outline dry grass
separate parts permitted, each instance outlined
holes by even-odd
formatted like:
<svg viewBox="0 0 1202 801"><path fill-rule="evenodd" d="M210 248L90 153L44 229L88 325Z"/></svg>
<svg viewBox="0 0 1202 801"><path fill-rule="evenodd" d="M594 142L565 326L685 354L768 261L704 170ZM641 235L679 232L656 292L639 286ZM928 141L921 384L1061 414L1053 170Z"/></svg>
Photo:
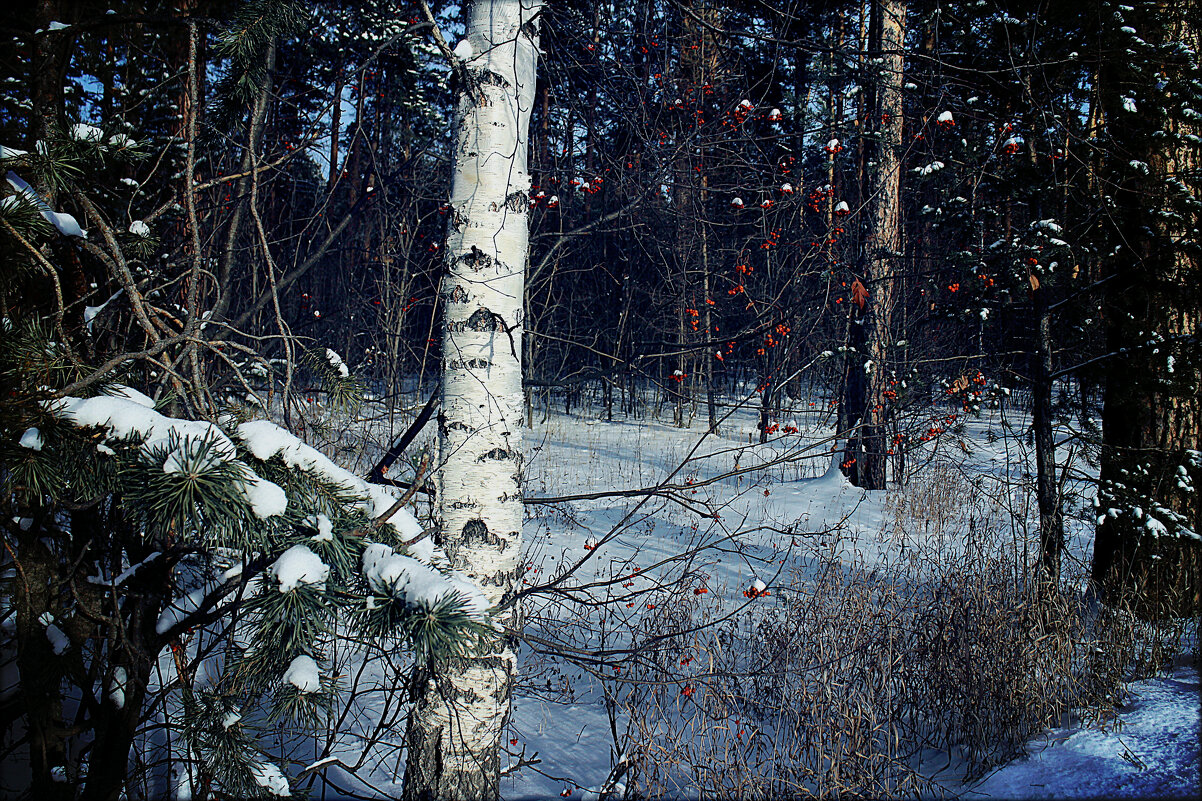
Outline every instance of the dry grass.
<svg viewBox="0 0 1202 801"><path fill-rule="evenodd" d="M1197 642L1197 620L1148 624L1125 612L1081 601L1082 576L1066 575L1059 590L1047 590L1031 579L1035 553L1022 526L1016 527L1003 502L948 469L938 469L907 488L904 500L896 500L876 558L871 561L836 548L814 549L803 570L729 620L681 637L670 635L703 623L705 614L686 585L669 589L635 639L649 643L613 694L631 722L625 745L630 792L652 798L688 793L736 799L929 796L943 793L942 784L977 776L1020 753L1025 743L1045 729L1077 719L1104 721L1124 695L1127 680L1160 669L1188 641Z"/></svg>

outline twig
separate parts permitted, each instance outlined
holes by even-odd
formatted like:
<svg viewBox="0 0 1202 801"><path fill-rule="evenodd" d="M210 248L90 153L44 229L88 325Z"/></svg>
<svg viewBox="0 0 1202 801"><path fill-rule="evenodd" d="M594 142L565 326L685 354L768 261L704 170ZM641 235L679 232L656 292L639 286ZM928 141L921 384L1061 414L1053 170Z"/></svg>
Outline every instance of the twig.
<svg viewBox="0 0 1202 801"><path fill-rule="evenodd" d="M98 382L122 364L130 360L152 358L162 353L170 347L188 339L185 335L181 334L170 338L161 339L152 346L140 351L123 353L113 357L97 368L88 376L71 383L54 393L51 397L58 398L64 397Z"/></svg>
<svg viewBox="0 0 1202 801"><path fill-rule="evenodd" d="M406 505L415 495L430 461L429 453L425 453L419 465L413 484L386 512L375 520L372 525L372 530L376 530L384 526L392 516ZM415 542L425 535L425 531L423 534L413 540Z"/></svg>
<svg viewBox="0 0 1202 801"><path fill-rule="evenodd" d="M61 284L57 271L52 263L18 231L6 220L0 217L0 220L7 232L32 254L37 262L52 280L56 299L56 308L54 316L55 327L63 341L64 346L70 346L63 325L63 320L65 308Z"/></svg>

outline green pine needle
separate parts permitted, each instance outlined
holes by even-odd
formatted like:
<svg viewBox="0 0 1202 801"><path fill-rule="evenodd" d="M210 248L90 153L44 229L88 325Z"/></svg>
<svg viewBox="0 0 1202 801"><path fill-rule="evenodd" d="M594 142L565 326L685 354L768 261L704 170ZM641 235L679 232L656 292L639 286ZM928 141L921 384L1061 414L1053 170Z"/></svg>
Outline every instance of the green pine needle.
<svg viewBox="0 0 1202 801"><path fill-rule="evenodd" d="M333 407L353 414L361 407L366 391L366 386L362 379L350 373L346 374L332 363L327 348L313 348L304 352L304 361L313 370L323 391L327 394L329 404Z"/></svg>
<svg viewBox="0 0 1202 801"><path fill-rule="evenodd" d="M254 541L262 526L254 518L243 490L246 475L244 466L231 460L222 450L222 444L215 436L181 439L173 433L166 444L145 449L140 458L126 464L122 476L131 506L141 514L148 534L155 537L181 537L209 542Z"/></svg>
<svg viewBox="0 0 1202 801"><path fill-rule="evenodd" d="M410 644L419 659L439 661L468 654L477 649L492 635L491 629L477 620L470 614L466 601L456 595L445 595L432 605L422 603L411 606L402 600L372 595L360 610L357 622L366 635L378 637L397 637Z"/></svg>

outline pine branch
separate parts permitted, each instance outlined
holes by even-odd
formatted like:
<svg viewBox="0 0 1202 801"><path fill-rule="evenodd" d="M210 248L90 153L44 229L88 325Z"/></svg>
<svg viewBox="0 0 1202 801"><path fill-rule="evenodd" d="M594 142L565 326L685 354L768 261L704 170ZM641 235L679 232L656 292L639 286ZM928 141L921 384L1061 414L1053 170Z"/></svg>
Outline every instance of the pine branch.
<svg viewBox="0 0 1202 801"><path fill-rule="evenodd" d="M0 223L9 234L16 239L18 243L28 251L53 283L56 301L54 316L54 325L62 340L62 344L69 349L69 340L63 327L63 320L65 309L61 283L56 269L37 248L32 245L24 236L4 218L0 216ZM74 363L79 364L73 352L68 350L71 359Z"/></svg>

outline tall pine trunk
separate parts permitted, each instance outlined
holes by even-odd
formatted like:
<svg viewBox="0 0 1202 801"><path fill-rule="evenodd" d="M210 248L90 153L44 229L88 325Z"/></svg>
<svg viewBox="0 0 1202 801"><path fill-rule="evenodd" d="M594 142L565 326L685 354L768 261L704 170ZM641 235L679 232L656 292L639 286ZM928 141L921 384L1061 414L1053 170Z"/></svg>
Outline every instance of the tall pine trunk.
<svg viewBox="0 0 1202 801"><path fill-rule="evenodd" d="M903 255L900 198L900 162L903 121L903 50L907 5L906 0L875 0L872 7L871 50L878 73L872 80L874 90L866 127L875 133L871 145L873 163L867 171L865 204L868 218L865 252L867 262L864 286L868 293L859 324L864 327L859 338L864 344L864 392L847 405L852 419L859 418L859 433L850 437L846 462L852 482L863 488L876 490L885 488L887 459L887 412L884 392L887 387L896 260Z"/></svg>
<svg viewBox="0 0 1202 801"><path fill-rule="evenodd" d="M1144 40L1135 57L1116 56L1103 62L1100 92L1110 135L1114 203L1119 239L1105 308L1111 352L1103 408L1103 440L1093 577L1108 602L1130 602L1142 617L1192 615L1202 611L1202 495L1202 353L1197 340L1202 305L1198 199L1202 194L1202 122L1199 118L1202 36L1199 0L1167 0L1140 4L1112 25L1110 46L1117 53L1132 53L1128 25Z"/></svg>
<svg viewBox="0 0 1202 801"><path fill-rule="evenodd" d="M465 63L467 80L459 87L453 179L445 256L446 272L441 286L443 375L439 429L440 466L437 475L438 523L443 546L455 566L481 586L494 605L512 593L519 562L523 511L521 481L523 283L528 251L529 176L527 162L529 120L534 101L538 40L536 19L542 0L480 0L471 7L466 40L472 50ZM501 736L509 711L516 655L507 641L497 641L489 648L452 661L423 666L414 682L414 704L409 721L404 795L405 799L487 799L499 797Z"/></svg>

